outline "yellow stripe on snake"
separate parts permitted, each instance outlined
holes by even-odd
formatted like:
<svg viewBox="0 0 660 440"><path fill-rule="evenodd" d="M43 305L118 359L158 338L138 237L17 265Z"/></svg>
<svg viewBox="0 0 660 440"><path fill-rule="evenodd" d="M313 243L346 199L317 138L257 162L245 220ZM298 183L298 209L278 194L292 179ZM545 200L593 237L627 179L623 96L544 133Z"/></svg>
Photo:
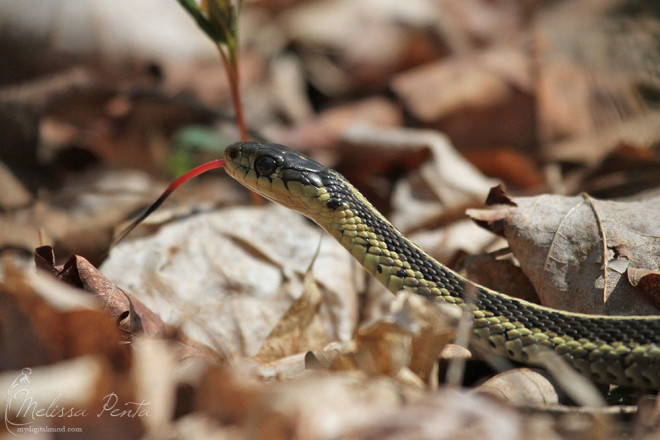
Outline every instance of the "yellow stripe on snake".
<svg viewBox="0 0 660 440"><path fill-rule="evenodd" d="M245 186L271 200L300 212L317 223L339 241L365 269L392 292L406 289L431 299L458 305L471 311L473 316L471 343L518 362L533 363L533 355L540 346L553 350L577 370L595 382L621 385L645 389L657 389L660 385L660 317L587 315L555 310L512 297L473 283L436 261L404 236L381 214L340 174L283 145L254 142L232 144L225 151L226 170L231 176ZM473 300L467 302L465 292L470 285L475 293Z"/></svg>

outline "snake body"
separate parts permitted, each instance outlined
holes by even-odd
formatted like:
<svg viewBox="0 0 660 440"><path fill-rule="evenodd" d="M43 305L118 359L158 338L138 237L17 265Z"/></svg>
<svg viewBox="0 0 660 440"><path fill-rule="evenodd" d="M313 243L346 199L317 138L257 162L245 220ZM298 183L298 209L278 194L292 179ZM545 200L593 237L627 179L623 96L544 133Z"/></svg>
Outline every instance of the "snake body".
<svg viewBox="0 0 660 440"><path fill-rule="evenodd" d="M433 300L451 303L470 310L473 316L472 344L519 362L533 364L538 348L545 347L560 355L580 373L598 383L622 385L642 389L658 389L660 385L660 316L609 316L580 314L552 309L509 296L476 284L454 272L431 257L404 236L381 214L340 174L283 145L254 142L243 142L231 145L225 151L226 168L229 174L245 186L271 200L300 212L314 221L340 242L365 269L392 292L406 289ZM469 301L465 295L468 291L473 292Z"/></svg>

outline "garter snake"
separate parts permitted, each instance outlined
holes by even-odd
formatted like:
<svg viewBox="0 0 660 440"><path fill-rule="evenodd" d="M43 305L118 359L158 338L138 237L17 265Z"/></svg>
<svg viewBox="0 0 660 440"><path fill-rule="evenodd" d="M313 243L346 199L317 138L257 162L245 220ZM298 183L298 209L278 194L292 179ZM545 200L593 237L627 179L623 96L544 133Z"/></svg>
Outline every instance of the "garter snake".
<svg viewBox="0 0 660 440"><path fill-rule="evenodd" d="M621 385L644 389L657 389L660 385L660 317L587 315L551 309L503 294L473 283L435 260L404 236L381 214L340 174L283 145L254 142L240 142L225 148L226 171L241 184L275 202L298 211L313 220L340 242L365 269L393 293L406 289L436 301L444 301L469 309L474 317L471 343L516 361L533 364L533 348L545 347L560 355L579 372L598 383ZM466 301L465 293L469 285L476 292L472 301Z"/></svg>

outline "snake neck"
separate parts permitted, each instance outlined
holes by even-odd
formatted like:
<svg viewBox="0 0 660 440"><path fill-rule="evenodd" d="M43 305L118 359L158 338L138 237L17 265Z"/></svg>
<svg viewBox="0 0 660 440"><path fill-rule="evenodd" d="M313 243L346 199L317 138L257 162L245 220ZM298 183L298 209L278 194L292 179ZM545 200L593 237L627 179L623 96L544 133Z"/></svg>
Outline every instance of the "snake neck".
<svg viewBox="0 0 660 440"><path fill-rule="evenodd" d="M373 276L394 294L403 289L408 289L426 297L461 305L465 302L463 297L466 286L472 283L438 262L409 240L381 214L376 210L364 196L339 174L334 172L323 177L324 191L317 196L327 200L322 204L316 204L317 208L310 216L310 210L304 212L328 232Z"/></svg>

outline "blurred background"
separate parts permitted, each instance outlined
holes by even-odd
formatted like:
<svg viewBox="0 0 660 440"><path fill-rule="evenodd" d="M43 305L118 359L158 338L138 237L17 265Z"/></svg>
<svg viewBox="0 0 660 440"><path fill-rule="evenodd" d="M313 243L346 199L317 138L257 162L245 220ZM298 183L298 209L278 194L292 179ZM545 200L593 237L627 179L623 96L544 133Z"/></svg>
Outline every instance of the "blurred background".
<svg viewBox="0 0 660 440"><path fill-rule="evenodd" d="M110 252L112 238L176 177L202 162L221 157L225 147L239 138L227 73L216 48L176 0L0 0L0 335L0 390L8 389L24 366L35 367L33 392L42 391L52 400L53 384L64 385L63 399L81 396L77 407L90 408L84 438L200 438L203 432L234 438L412 438L423 430L431 438L614 438L598 414L590 419L534 418L512 405L546 409L548 404L605 405L600 393L585 381L596 400L581 400L581 387L567 399L560 387L530 384L528 373L475 361L467 349L453 344L456 325L423 300L393 295L360 270L347 252L298 215L257 199L219 170L185 184L167 203ZM483 285L554 307L593 313L658 313L658 206L660 182L660 2L652 0L244 0L239 18L239 80L249 137L286 144L340 171L408 236L437 259ZM110 391L129 401L153 401L153 413L142 420L93 416ZM641 438L657 438L660 409L649 402L636 424ZM451 364L467 364L454 382L501 399L496 402L441 385ZM502 219L513 211L507 193L521 204L507 243L502 237ZM615 413L633 416L637 408L614 396ZM36 265L82 292L33 274ZM620 210L583 194L603 199L636 202ZM536 261L560 263L534 274ZM576 198L520 198L550 193ZM580 205L587 214L565 221ZM632 291L633 297L620 296L614 287ZM485 213L487 195L489 204L505 204ZM643 293L641 277L652 279ZM547 300L551 286L561 294ZM508 189L489 192L499 182Z"/></svg>

